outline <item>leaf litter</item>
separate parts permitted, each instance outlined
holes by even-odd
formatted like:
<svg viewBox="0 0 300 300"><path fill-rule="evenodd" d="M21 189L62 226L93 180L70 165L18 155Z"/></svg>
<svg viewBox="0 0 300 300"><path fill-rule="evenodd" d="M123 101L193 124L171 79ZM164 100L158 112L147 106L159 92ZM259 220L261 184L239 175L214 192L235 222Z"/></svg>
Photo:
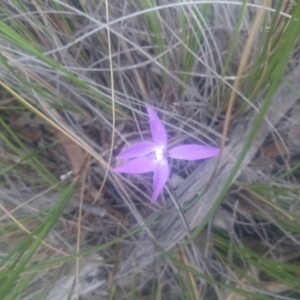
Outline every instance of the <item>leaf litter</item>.
<svg viewBox="0 0 300 300"><path fill-rule="evenodd" d="M173 203L167 189L161 195L162 199L154 207L148 203L151 192L151 181L149 177L134 178L130 176L115 180L110 175L98 202L90 206L103 180L104 168L75 142L61 132L47 127L45 123L30 124L23 111L15 130L31 150L59 139L61 145L51 148L38 156L52 164L51 170L58 180L62 178L66 180L87 166L86 189L84 195L85 213L81 229L83 233L82 250L110 241L147 221L151 223L152 217L162 212L163 217L158 224L149 225L146 231L118 245L121 249L122 256L117 258L114 246L102 251L99 257L87 257L88 261L96 262L81 267L82 295L90 299L106 299L111 287L109 279L113 277L125 293L118 291L118 299L125 299L131 284L132 272L138 272L137 289L140 294L149 291L149 282L154 283L159 278L163 293L162 297L178 295L178 268L171 262L161 257L153 245L153 237L166 249L170 249L184 240L206 215L240 151L255 113L251 111L239 116L231 123L223 158L213 182L205 196L206 201L201 202L183 214L186 224L177 216L171 214ZM178 18L181 7L175 7L157 12L164 27L163 41L167 48L167 68L160 62L160 58L151 46L152 34L145 30L145 18L132 2L126 8L121 2L110 1L112 20L120 18L111 28L116 96L116 103L121 106L122 116L117 120L117 132L114 154L118 154L120 148L142 138L150 138L150 132L142 110L146 103L153 105L159 111L168 127L171 144L183 143L212 144L219 145L220 129L225 118L220 109L227 87L217 76L224 65L229 44L221 38L233 35L237 20L237 11L235 5L213 5L214 15L207 14L210 22L202 24L205 29L198 41L199 50L190 73L191 81L186 83L180 74L182 57L186 47L179 42L183 27ZM31 25L38 21L32 11L33 7L24 4L28 14L17 16L36 36L37 42L62 65L83 80L110 96L109 69L105 41L98 38L107 36L104 29L90 33L93 26L102 26L104 6L96 1L88 1L83 9L82 4L66 1L60 13L42 14L57 9L52 3L41 3L36 13L44 23L38 28ZM278 233L276 213L254 196L248 197L240 184L238 191L234 185L225 198L217 213L228 218L215 220L203 231L201 248L194 245L180 253L185 264L224 282L233 275L229 271L222 275L225 268L218 259L209 253L215 253L214 230L222 228L233 241L236 237L233 228L238 227L245 238L245 245L251 247L252 243L262 245L272 251L271 235L278 244L277 252L272 252L273 257L287 248L293 249L292 234L286 236ZM0 79L19 85L21 94L35 104L45 114L56 120L62 127L66 126L79 136L104 159L108 158L111 132L111 114L101 106L101 100L91 92L77 87L64 78L60 73L51 71L38 59L28 59L28 54L19 50L10 52L12 58L30 69L38 77L47 78L49 89L55 97L68 94L77 108L81 106L83 122L78 121L73 111L48 104L49 99L41 95L37 96L20 81L5 71L0 72ZM264 124L259 135L246 158L242 169L236 180L245 184L264 183L289 169L290 165L298 154L299 128L299 104L296 97L282 88L268 117L270 124ZM200 194L208 179L198 174L210 174L215 167L213 162L203 162L197 166L191 162L172 162L171 169L180 176L175 185L170 182L167 186L182 208L196 196ZM5 193L13 195L16 201L10 209L33 197L45 187L36 180L36 175L31 169L27 177L16 169L5 175L6 189L1 189ZM71 205L64 213L48 241L60 246L65 251L73 251L79 205ZM239 62L241 50L251 22L252 13L249 8L244 15L241 25L241 34L228 75L234 76ZM64 288L72 290L73 265L69 264L67 270L62 268L62 276L51 292L58 296ZM196 280L201 296L213 295L212 300L220 290L212 284ZM194 11L187 8L184 12L191 20L189 33L191 37L196 25L201 25L196 17L199 12L196 6ZM298 186L299 178L292 173L294 184L289 180L272 183L275 187ZM160 256L159 275L154 279L149 267ZM275 294L287 290L285 284L277 292L272 277L265 284ZM5 2L4 6L12 17L15 13L11 3ZM260 195L276 203L283 199L267 194ZM36 278L31 286L46 286L45 282ZM254 166L266 161L266 168L258 171ZM292 68L294 78L299 78L297 63ZM2 40L6 51L13 48L9 42ZM264 222L272 223L277 229L268 229ZM79 194L78 190L74 196L74 203L78 203ZM99 267L107 269L99 275L96 271ZM294 194L286 194L288 201L292 201ZM204 260L198 252L199 248L206 255ZM262 207L268 212L267 216L258 210ZM35 259L43 261L43 251ZM46 194L46 198L54 201L55 197ZM8 150L0 141L3 152ZM217 271L210 266L218 265ZM225 289L220 294L228 295ZM279 237L285 239L279 244ZM191 275L187 274L186 283ZM298 258L294 256L286 261ZM287 210L294 210L288 205ZM103 263L103 258L110 262Z"/></svg>

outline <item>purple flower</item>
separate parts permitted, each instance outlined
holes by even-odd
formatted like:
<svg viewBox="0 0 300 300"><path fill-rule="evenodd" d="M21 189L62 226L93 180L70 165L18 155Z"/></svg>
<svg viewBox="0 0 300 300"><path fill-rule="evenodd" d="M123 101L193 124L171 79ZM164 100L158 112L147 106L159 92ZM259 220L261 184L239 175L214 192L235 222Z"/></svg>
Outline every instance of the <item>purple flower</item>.
<svg viewBox="0 0 300 300"><path fill-rule="evenodd" d="M150 172L154 171L153 180L153 191L151 203L154 203L163 189L168 179L170 172L170 170L167 157L185 160L195 160L213 157L219 154L219 149L195 144L188 144L177 146L167 151L167 134L166 129L153 109L148 105L146 105L149 118L153 142L147 141L138 142L121 152L116 158L119 159L132 159L127 162L114 168L112 172L123 173L134 173L138 174Z"/></svg>

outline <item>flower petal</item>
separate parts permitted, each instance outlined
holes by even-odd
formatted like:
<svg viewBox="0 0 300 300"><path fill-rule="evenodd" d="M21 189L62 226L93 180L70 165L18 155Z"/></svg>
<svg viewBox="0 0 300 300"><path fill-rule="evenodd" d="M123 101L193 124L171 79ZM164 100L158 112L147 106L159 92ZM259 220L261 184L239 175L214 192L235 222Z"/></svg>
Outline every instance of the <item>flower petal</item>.
<svg viewBox="0 0 300 300"><path fill-rule="evenodd" d="M118 155L115 157L118 159L130 158L146 156L147 155L151 152L152 152L155 146L156 145L152 142L146 141L144 142L139 142L134 144L123 151Z"/></svg>
<svg viewBox="0 0 300 300"><path fill-rule="evenodd" d="M169 166L167 160L163 160L162 162L158 163L154 171L153 182L153 191L151 203L154 203L157 199L162 190L166 183L169 177L170 171Z"/></svg>
<svg viewBox="0 0 300 300"><path fill-rule="evenodd" d="M185 145L181 145L173 148L168 152L168 156L172 158L187 160L194 160L203 159L211 157L213 157L219 154L219 149L217 148L205 146L194 144L189 144Z"/></svg>
<svg viewBox="0 0 300 300"><path fill-rule="evenodd" d="M162 123L156 113L152 108L151 106L147 105L146 106L149 118L151 131L153 140L156 145L162 145L166 147L167 145L167 134L165 126Z"/></svg>
<svg viewBox="0 0 300 300"><path fill-rule="evenodd" d="M112 171L118 173L127 173L138 174L150 172L154 170L157 164L153 158L147 157L140 157L131 160L119 166L115 167Z"/></svg>

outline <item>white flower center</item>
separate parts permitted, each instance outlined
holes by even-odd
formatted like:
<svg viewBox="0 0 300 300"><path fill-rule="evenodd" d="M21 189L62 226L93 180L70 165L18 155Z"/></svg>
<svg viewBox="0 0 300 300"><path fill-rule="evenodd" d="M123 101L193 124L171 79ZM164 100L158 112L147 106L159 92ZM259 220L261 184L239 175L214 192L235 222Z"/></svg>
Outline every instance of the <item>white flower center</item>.
<svg viewBox="0 0 300 300"><path fill-rule="evenodd" d="M164 158L164 149L163 147L159 147L155 149L155 154L157 162L158 161L162 161Z"/></svg>

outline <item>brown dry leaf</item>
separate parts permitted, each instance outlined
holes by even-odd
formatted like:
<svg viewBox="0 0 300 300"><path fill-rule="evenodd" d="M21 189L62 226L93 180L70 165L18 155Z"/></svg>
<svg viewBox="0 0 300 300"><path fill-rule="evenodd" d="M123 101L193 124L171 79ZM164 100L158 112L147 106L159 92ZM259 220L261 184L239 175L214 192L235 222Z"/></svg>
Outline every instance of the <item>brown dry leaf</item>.
<svg viewBox="0 0 300 300"><path fill-rule="evenodd" d="M72 166L74 174L77 174L82 167L86 159L85 151L77 144L64 135L61 131L56 131L56 135L61 141L61 145L63 146Z"/></svg>
<svg viewBox="0 0 300 300"><path fill-rule="evenodd" d="M270 143L265 146L262 151L262 156L265 158L270 160L278 156L282 156L286 154L287 154L286 147L282 141L283 140L277 139L276 139L272 142Z"/></svg>
<svg viewBox="0 0 300 300"><path fill-rule="evenodd" d="M293 143L294 144L299 146L300 144L300 106L299 104L293 108L291 115L292 126L291 127L289 130L288 135L291 140Z"/></svg>
<svg viewBox="0 0 300 300"><path fill-rule="evenodd" d="M33 128L27 127L22 129L19 132L20 136L21 136L26 140L32 142L38 142L41 138L41 132L38 130Z"/></svg>
<svg viewBox="0 0 300 300"><path fill-rule="evenodd" d="M261 282L264 287L271 293L274 294L278 294L290 291L291 289L286 285L282 283L278 282ZM231 294L226 300L246 300L246 298L240 295L235 294ZM248 291L253 292L251 289L247 289Z"/></svg>
<svg viewBox="0 0 300 300"><path fill-rule="evenodd" d="M39 124L35 118L32 119L29 115L25 114L22 115L18 113L12 113L10 118L12 122L11 121L12 128L16 129L21 137L25 139L26 141L31 142L38 142L41 138L41 133L39 129Z"/></svg>
<svg viewBox="0 0 300 300"><path fill-rule="evenodd" d="M286 284L278 282L262 282L262 283L268 291L274 294L278 294L290 291L292 289L286 285Z"/></svg>

